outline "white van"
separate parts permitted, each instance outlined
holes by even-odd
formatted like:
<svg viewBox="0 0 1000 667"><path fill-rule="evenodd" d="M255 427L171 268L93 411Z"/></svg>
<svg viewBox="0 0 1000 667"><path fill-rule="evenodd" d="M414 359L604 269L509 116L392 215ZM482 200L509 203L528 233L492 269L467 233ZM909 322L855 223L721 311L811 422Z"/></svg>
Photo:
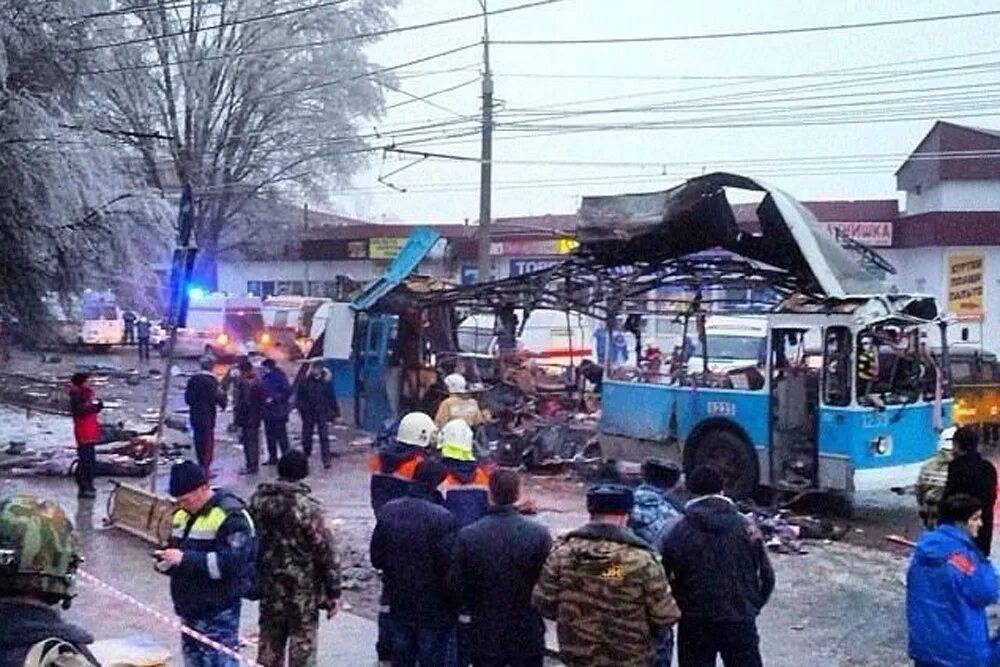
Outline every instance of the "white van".
<svg viewBox="0 0 1000 667"><path fill-rule="evenodd" d="M299 357L309 353L315 338L312 334L315 317L320 308L331 300L326 298L295 296L268 296L262 304L262 313L266 332L270 335L272 343L279 343L284 347L292 351L290 356Z"/></svg>
<svg viewBox="0 0 1000 667"><path fill-rule="evenodd" d="M178 330L174 354L179 357L208 356L228 360L255 352L267 347L270 342L270 337L265 330L260 297L237 297L222 293L212 293L205 295L195 294L190 297L186 327Z"/></svg>
<svg viewBox="0 0 1000 667"><path fill-rule="evenodd" d="M87 289L82 295L81 304L81 325L78 344L96 347L109 347L122 344L124 332L122 314L116 303L115 297L109 292L96 292Z"/></svg>
<svg viewBox="0 0 1000 667"><path fill-rule="evenodd" d="M709 315L705 323L709 370L713 372L722 373L735 369L758 365L765 361L767 346L767 319L762 317ZM652 335L650 343L658 346L667 358L677 346L682 345L683 325L673 316L650 316L651 326L647 325L647 331ZM691 318L686 329L690 362L694 368L700 368L700 360L703 354L695 320Z"/></svg>
<svg viewBox="0 0 1000 667"><path fill-rule="evenodd" d="M584 315L553 310L535 310L530 312L523 330L518 338L518 349L530 352L540 358L540 363L548 365L566 365L572 362L577 364L584 359L593 357L593 332L597 321ZM496 317L491 314L474 314L463 320L457 328L457 339L459 350L466 353L494 355L498 345L495 329ZM520 325L524 317L523 311L515 311Z"/></svg>

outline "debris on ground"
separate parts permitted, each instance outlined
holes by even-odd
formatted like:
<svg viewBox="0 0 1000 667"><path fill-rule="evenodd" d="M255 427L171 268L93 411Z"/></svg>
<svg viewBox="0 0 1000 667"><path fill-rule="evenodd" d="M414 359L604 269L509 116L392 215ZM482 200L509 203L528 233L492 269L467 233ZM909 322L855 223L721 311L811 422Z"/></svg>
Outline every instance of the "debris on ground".
<svg viewBox="0 0 1000 667"><path fill-rule="evenodd" d="M809 553L802 542L809 540L830 541L839 541L848 531L848 527L838 526L831 520L804 515L795 515L786 509L778 509L762 508L750 503L740 503L740 509L744 516L752 522L760 532L768 549L776 553L795 555L804 555Z"/></svg>

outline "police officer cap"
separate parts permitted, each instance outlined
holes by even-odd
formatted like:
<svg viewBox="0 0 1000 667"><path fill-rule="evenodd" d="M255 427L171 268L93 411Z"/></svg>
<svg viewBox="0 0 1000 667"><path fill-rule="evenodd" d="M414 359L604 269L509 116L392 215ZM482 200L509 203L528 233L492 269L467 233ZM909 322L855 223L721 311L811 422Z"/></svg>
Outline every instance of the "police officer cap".
<svg viewBox="0 0 1000 667"><path fill-rule="evenodd" d="M191 492L207 483L207 478L199 465L191 460L173 465L170 472L169 493L172 497L177 498Z"/></svg>
<svg viewBox="0 0 1000 667"><path fill-rule="evenodd" d="M632 509L634 502L633 492L630 488L618 484L598 484L589 489L586 496L588 513L596 515L628 514Z"/></svg>

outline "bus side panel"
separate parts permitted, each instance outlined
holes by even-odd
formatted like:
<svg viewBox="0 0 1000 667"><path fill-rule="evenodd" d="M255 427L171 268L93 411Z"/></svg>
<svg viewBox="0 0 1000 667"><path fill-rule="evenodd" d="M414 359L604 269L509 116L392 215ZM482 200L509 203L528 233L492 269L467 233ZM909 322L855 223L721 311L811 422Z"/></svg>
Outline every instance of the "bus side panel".
<svg viewBox="0 0 1000 667"><path fill-rule="evenodd" d="M354 423L354 402L356 390L355 381L355 362L350 359L328 359L322 359L326 367L332 374L332 383L340 411L341 416L350 423Z"/></svg>
<svg viewBox="0 0 1000 667"><path fill-rule="evenodd" d="M669 436L669 420L674 390L670 387L656 384L623 382L605 380L602 384L600 430L606 433L644 440L663 441Z"/></svg>
<svg viewBox="0 0 1000 667"><path fill-rule="evenodd" d="M911 405L889 406L883 411L862 407L849 407L843 408L824 406L820 408L819 451L820 457L844 458L850 461L854 470L883 468L920 463L934 455L938 437L933 421L934 403L920 403ZM951 400L941 403L942 427L948 427L951 422ZM886 450L884 454L875 450L880 440Z"/></svg>
<svg viewBox="0 0 1000 667"><path fill-rule="evenodd" d="M602 390L600 430L605 433L645 440L663 441L669 438L671 415L676 413L677 435L681 440L686 439L703 420L711 418L723 418L738 424L750 439L751 445L758 449L766 449L770 445L769 395L762 391L718 390L630 382L604 381Z"/></svg>

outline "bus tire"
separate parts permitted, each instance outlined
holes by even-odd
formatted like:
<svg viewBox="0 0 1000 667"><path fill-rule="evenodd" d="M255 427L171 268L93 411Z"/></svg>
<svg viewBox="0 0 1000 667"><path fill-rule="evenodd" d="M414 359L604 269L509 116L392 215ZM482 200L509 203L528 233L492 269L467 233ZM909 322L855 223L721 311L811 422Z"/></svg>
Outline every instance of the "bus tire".
<svg viewBox="0 0 1000 667"><path fill-rule="evenodd" d="M722 428L713 428L699 437L690 456L686 457L687 465L684 473L689 473L698 466L711 465L722 473L724 480L724 490L727 496L734 499L743 499L751 496L758 486L758 466L753 449L742 437L730 430Z"/></svg>

